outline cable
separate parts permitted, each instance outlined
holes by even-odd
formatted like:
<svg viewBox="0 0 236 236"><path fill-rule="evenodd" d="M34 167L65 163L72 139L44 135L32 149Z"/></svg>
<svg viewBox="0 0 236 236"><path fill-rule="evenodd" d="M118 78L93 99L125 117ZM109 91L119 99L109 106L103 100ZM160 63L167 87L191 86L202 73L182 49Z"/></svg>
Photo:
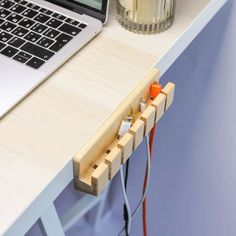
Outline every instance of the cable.
<svg viewBox="0 0 236 236"><path fill-rule="evenodd" d="M146 185L144 190L143 193L142 197L138 205L135 209L131 216L131 220L133 219L140 209L146 197L147 193L150 180L151 164L150 145L149 147L149 138L150 137L146 136L146 141L147 157L147 172ZM121 231L120 231L118 235L120 236L123 231L124 231L125 227L123 227Z"/></svg>
<svg viewBox="0 0 236 236"><path fill-rule="evenodd" d="M128 198L125 187L124 179L123 166L120 169L120 176L122 191L125 202L125 204L127 211L127 219L128 217L127 221L128 223L127 230L128 236L130 233L131 227L131 223L132 219L130 206L129 203Z"/></svg>
<svg viewBox="0 0 236 236"><path fill-rule="evenodd" d="M150 133L149 147L150 149L150 157L152 161L153 146L154 138L155 136L156 124L155 124Z"/></svg>
<svg viewBox="0 0 236 236"><path fill-rule="evenodd" d="M125 228L126 236L128 236L128 222L129 224L128 219L128 210L126 206L126 204L124 204L124 209L123 213L124 211L123 215L124 213ZM130 164L129 158L126 163L126 167L125 178L124 182L126 193L127 194L128 177L129 173L129 162Z"/></svg>
<svg viewBox="0 0 236 236"><path fill-rule="evenodd" d="M162 89L162 85L158 82L154 82L150 87L150 93L151 99L154 99L161 93ZM146 198L145 198L142 205L142 212L143 230L143 236L147 236L147 215L146 202ZM152 161L152 155L154 138L155 134L156 126L155 124L151 131L149 143L150 154L150 158ZM147 183L148 173L148 163L146 169L146 170L143 187L143 192L145 191Z"/></svg>
<svg viewBox="0 0 236 236"><path fill-rule="evenodd" d="M135 117L133 107L131 107L129 115L124 119L123 119L121 124L120 127L118 134L118 138L120 138L122 137L128 132L129 128L133 125L135 121ZM125 223L125 228L126 236L128 236L129 235L128 230L129 225L128 210L126 204L124 204L123 209L123 216ZM126 163L126 168L124 184L126 193L127 196L128 175L129 171L129 158Z"/></svg>
<svg viewBox="0 0 236 236"><path fill-rule="evenodd" d="M134 217L141 207L146 197L149 185L151 172L151 156L149 142L149 138L147 134L146 138L146 142L147 156L147 175L145 189L144 188L142 198L140 202L134 211L132 215L132 217Z"/></svg>
<svg viewBox="0 0 236 236"><path fill-rule="evenodd" d="M144 181L142 198L140 202L136 208L131 216L130 217L131 212L126 191L127 187L129 163L128 161L126 167L126 171L125 184L124 181L124 176L122 179L123 173L123 166L120 171L122 187L123 194L125 199L124 214L125 225L126 235L129 235L131 224L132 219L136 214L142 206L143 210L142 214L143 222L143 228L144 236L147 236L147 232L146 211L146 197L150 179L151 164L152 154L152 149L154 138L156 126L155 124L153 128L152 128L150 136L150 141L148 135L146 136L147 156L147 161L145 175ZM151 84L150 89L150 95L151 99L155 99L160 93L162 89L162 85L157 82L155 82ZM141 98L139 105L140 105L140 110L142 113L145 109L147 104L145 99ZM133 109L131 109L131 113L130 117L133 117L133 121L134 123ZM124 228L120 231L119 235L123 232ZM124 126L124 121L122 126L123 128Z"/></svg>
<svg viewBox="0 0 236 236"><path fill-rule="evenodd" d="M126 192L127 190L128 179L129 171L129 166L130 160L128 159L126 163L126 168L125 179L125 183L124 181Z"/></svg>
<svg viewBox="0 0 236 236"><path fill-rule="evenodd" d="M147 215L146 211L147 213L146 204L146 196L142 204L142 213L143 229L143 235L146 236L147 236ZM152 160L152 156L153 146L154 139L156 127L156 125L155 124L151 131L150 136L149 144L150 156L150 160ZM148 174L148 162L147 165L145 176L143 187L143 192L145 191L147 184L148 186L148 180L149 182L148 177L149 179Z"/></svg>

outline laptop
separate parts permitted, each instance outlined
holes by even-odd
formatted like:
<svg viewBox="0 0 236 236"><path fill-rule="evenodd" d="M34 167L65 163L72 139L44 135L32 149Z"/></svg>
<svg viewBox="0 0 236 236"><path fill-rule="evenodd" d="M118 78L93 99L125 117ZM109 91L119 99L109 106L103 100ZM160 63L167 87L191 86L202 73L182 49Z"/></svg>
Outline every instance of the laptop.
<svg viewBox="0 0 236 236"><path fill-rule="evenodd" d="M51 74L60 66L101 31L102 25L107 21L108 4L108 0L0 0L0 119L23 98Z"/></svg>

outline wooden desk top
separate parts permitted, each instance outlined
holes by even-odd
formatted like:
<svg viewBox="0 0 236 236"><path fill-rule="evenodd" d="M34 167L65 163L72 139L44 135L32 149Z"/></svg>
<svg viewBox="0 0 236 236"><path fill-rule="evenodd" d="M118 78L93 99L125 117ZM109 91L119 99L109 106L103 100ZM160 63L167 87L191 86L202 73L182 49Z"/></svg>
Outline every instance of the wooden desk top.
<svg viewBox="0 0 236 236"><path fill-rule="evenodd" d="M73 157L80 148L94 133L98 128L142 79L147 72L157 64L163 73L187 46L213 16L222 6L225 0L179 0L178 3L176 20L173 27L164 33L150 36L137 35L126 31L118 25L113 14L101 34L92 41L56 72L44 83L0 121L0 234L4 233L22 213L27 208L58 174Z"/></svg>

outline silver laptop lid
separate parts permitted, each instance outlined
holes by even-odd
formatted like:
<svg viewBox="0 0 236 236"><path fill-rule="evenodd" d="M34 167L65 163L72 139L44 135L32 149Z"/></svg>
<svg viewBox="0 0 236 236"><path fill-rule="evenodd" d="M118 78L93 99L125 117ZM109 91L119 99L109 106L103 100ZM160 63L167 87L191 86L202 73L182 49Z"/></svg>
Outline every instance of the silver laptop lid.
<svg viewBox="0 0 236 236"><path fill-rule="evenodd" d="M103 23L105 23L107 19L108 11L108 4L109 0L45 0L68 9L72 11L77 12L80 14L86 14L98 19Z"/></svg>

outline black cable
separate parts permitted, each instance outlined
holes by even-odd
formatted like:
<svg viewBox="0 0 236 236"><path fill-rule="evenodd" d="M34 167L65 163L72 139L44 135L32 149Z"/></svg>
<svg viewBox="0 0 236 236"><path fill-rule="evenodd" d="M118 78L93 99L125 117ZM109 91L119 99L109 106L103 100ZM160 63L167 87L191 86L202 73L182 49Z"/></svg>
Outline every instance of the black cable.
<svg viewBox="0 0 236 236"><path fill-rule="evenodd" d="M128 159L126 163L126 167L125 180L125 188L127 191L128 178L129 170L129 166L130 160Z"/></svg>
<svg viewBox="0 0 236 236"><path fill-rule="evenodd" d="M123 216L124 218L125 224L125 228L126 236L129 236L128 229L128 211L126 205L124 204ZM126 167L125 178L125 182L124 180L126 192L127 193L128 178L129 172L129 158L126 163Z"/></svg>

